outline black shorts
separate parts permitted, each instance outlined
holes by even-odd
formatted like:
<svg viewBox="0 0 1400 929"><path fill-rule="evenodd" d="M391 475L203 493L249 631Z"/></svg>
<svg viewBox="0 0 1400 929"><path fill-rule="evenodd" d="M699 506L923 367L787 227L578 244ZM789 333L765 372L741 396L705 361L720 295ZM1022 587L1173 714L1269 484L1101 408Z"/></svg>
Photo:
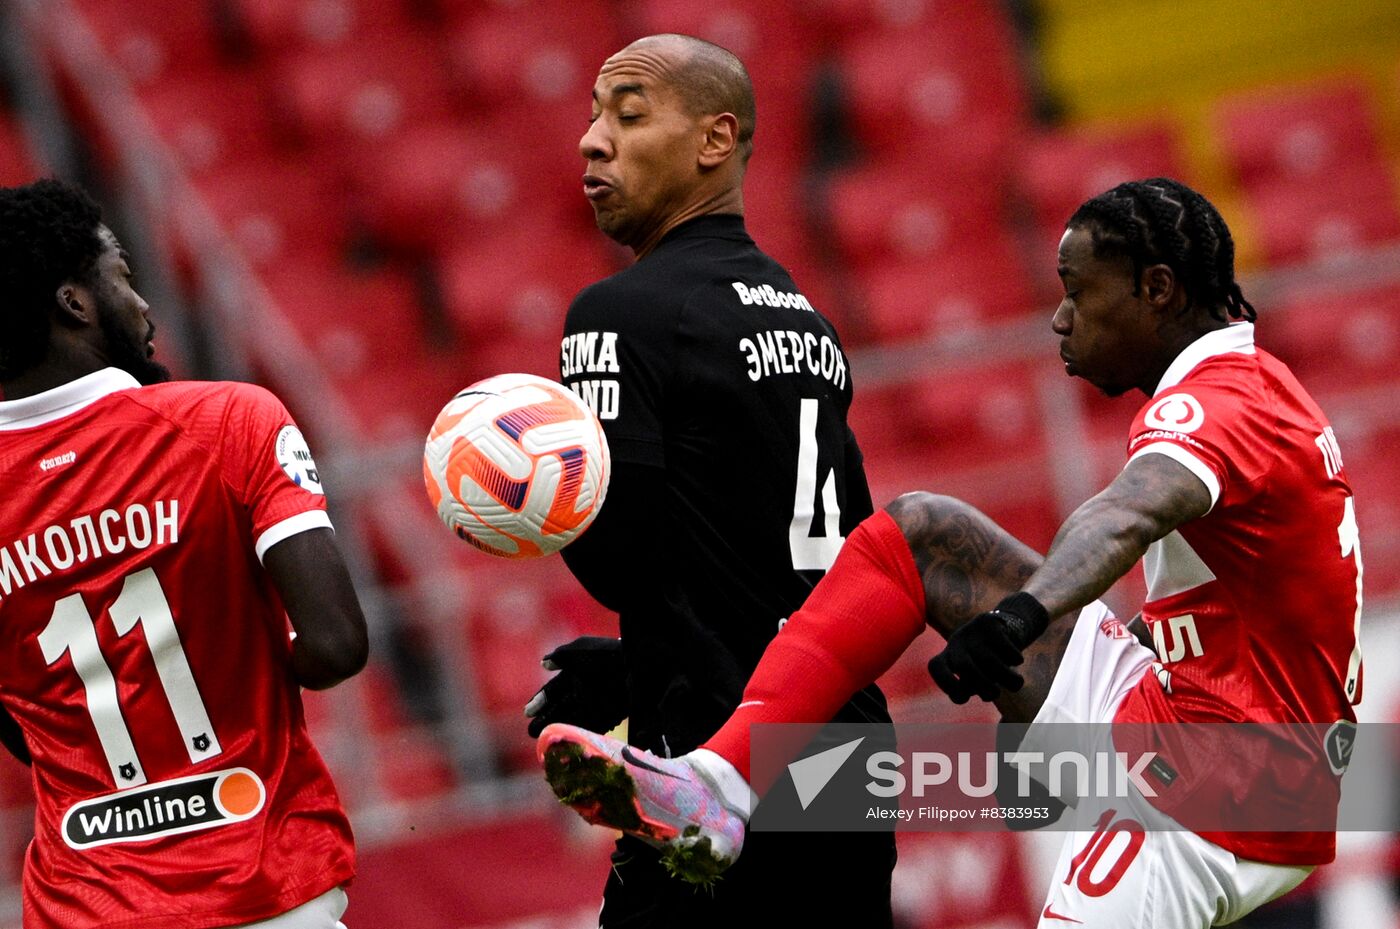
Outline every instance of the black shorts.
<svg viewBox="0 0 1400 929"><path fill-rule="evenodd" d="M661 929L770 927L795 926L865 929L892 929L891 877L896 857L895 838L892 832L858 833L750 832L739 859L709 891L669 876L659 862L659 852L639 840L624 837L617 842L599 923L605 929Z"/></svg>

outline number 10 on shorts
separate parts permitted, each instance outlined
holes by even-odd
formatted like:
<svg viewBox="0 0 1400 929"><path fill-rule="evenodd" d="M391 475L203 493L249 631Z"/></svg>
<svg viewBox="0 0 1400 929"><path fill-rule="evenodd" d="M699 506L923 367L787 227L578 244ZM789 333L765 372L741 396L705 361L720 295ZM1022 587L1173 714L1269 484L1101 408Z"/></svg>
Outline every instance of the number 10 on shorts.
<svg viewBox="0 0 1400 929"><path fill-rule="evenodd" d="M1117 811L1109 809L1101 815L1088 842L1072 859L1064 884L1074 883L1080 892L1089 897L1103 897L1116 886L1140 851L1146 839L1144 826L1136 821L1125 818L1114 820ZM1104 857L1111 849L1114 856L1106 872L1097 879L1093 878L1096 872L1102 872L1101 864ZM1126 836L1126 841L1119 840L1119 836Z"/></svg>

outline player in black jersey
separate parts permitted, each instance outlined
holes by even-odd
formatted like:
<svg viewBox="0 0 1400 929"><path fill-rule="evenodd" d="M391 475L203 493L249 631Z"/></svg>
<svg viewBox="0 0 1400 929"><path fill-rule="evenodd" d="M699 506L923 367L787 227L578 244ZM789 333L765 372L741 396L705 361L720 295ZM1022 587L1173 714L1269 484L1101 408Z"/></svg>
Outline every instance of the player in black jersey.
<svg viewBox="0 0 1400 929"><path fill-rule="evenodd" d="M562 553L571 570L590 593L620 615L620 648L597 638L562 646L546 662L561 671L528 706L534 735L548 722L569 722L603 731L628 718L630 742L664 756L689 752L710 736L735 708L763 650L836 556L844 537L873 510L859 449L846 421L853 381L838 336L778 262L763 253L744 230L742 180L753 145L755 118L752 86L740 60L719 47L683 35L641 38L604 62L595 85L591 126L580 142L588 166L583 185L602 231L637 254L635 265L580 292L568 312L561 352L561 379L593 406L604 426L615 464L606 504L592 528ZM858 834L764 833L749 837L739 862L709 894L667 876L654 849L631 838L619 841L599 923L609 928L640 926L889 926L894 836L887 832ZM889 722L884 697L873 686L855 696L837 718L852 722Z"/></svg>

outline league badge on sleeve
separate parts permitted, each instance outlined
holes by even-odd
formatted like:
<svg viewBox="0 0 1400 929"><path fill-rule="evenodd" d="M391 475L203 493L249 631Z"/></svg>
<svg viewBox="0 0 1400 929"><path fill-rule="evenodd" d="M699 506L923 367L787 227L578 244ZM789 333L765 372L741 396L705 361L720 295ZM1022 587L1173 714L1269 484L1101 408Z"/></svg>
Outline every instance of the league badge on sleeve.
<svg viewBox="0 0 1400 929"><path fill-rule="evenodd" d="M285 425L279 433L275 445L276 457L281 467L291 480L300 487L316 495L324 495L319 473L308 446L300 430L295 425Z"/></svg>

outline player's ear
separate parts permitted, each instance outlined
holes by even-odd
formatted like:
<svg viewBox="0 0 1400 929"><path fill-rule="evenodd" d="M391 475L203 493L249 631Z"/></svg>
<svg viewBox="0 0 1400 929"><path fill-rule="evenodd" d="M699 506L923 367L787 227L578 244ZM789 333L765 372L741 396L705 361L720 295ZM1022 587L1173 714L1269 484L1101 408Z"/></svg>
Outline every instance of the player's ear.
<svg viewBox="0 0 1400 929"><path fill-rule="evenodd" d="M60 285L55 293L57 319L68 325L77 326L87 325L95 321L96 302L90 289L82 285L67 280Z"/></svg>
<svg viewBox="0 0 1400 929"><path fill-rule="evenodd" d="M1173 270L1167 264L1156 264L1144 268L1140 282L1140 290L1143 300L1156 309L1165 309L1171 306L1181 292Z"/></svg>
<svg viewBox="0 0 1400 929"><path fill-rule="evenodd" d="M737 147L738 124L737 117L730 113L723 113L716 116L708 117L702 124L704 134L698 155L699 166L706 169L717 167L734 154Z"/></svg>

